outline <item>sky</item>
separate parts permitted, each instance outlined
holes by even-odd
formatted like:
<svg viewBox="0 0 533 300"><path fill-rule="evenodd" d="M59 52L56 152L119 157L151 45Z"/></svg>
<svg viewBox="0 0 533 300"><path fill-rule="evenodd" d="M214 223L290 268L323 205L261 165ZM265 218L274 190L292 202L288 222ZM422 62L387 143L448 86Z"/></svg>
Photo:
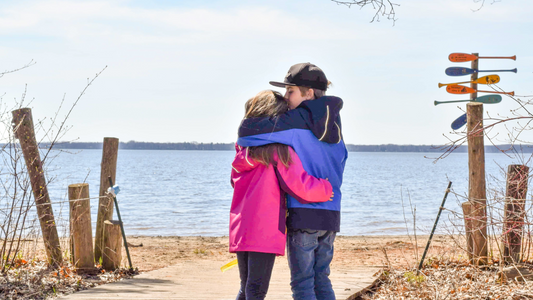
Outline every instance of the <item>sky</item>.
<svg viewBox="0 0 533 300"><path fill-rule="evenodd" d="M453 95L438 87L438 83L466 81L468 77L448 77L443 71L450 66L470 67L470 63L451 63L447 56L454 52L478 53L482 56L517 56L517 60L480 60L480 70L518 68L518 73L498 72L502 80L497 86L506 91L513 91L523 100L533 98L533 55L532 22L533 2L527 0L487 2L482 6L473 0L397 0L396 21L382 20L371 22L375 12L370 6L362 8L339 5L329 0L259 1L204 0L188 1L95 0L89 1L20 0L0 2L0 72L29 67L0 77L1 112L7 113L19 103L32 108L34 121L57 133L62 121L68 130L59 138L64 141L99 142L105 137L118 137L120 141L229 143L237 140L237 129L244 113L244 101L264 89L284 90L268 85L269 80L282 81L290 65L308 61L320 67L334 85L326 93L344 99L342 118L344 139L347 144L390 144L441 145L461 135L451 134L450 124L466 110L466 103L434 106L433 101L468 99L468 95ZM507 116L518 106L513 99L505 96L501 104L485 105L485 111L492 116ZM506 129L501 126L491 133L500 144L506 142ZM99 74L80 98L80 92ZM55 127L50 124L56 115Z"/></svg>

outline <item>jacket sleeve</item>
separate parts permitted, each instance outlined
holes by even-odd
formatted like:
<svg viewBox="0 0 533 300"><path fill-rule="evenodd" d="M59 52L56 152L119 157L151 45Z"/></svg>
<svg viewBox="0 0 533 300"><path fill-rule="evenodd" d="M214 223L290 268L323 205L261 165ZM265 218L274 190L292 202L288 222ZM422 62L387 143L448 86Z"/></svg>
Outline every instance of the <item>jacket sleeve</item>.
<svg viewBox="0 0 533 300"><path fill-rule="evenodd" d="M289 147L292 162L287 168L283 164L278 162L275 169L281 189L296 199L303 204L306 204L316 202L326 202L332 197L332 187L328 180L323 179L319 179L310 175L305 171L297 154Z"/></svg>
<svg viewBox="0 0 533 300"><path fill-rule="evenodd" d="M340 114L340 110L342 109L343 103L341 99L336 97L323 97L315 100L303 101L297 109L303 110L302 114L307 115L306 121L307 127L321 141L331 144L339 143L342 140Z"/></svg>
<svg viewBox="0 0 533 300"><path fill-rule="evenodd" d="M241 123L238 132L239 138L265 134L271 134L284 131L291 129L309 129L320 140L329 143L339 143L342 138L339 112L342 109L343 103L341 99L336 97L323 97L318 99L304 101L296 108L276 117L260 117L244 119Z"/></svg>
<svg viewBox="0 0 533 300"><path fill-rule="evenodd" d="M288 111L281 115L273 117L256 117L243 119L238 130L238 137L244 137L254 135L278 132L291 129L311 129L308 125L309 121L309 110L299 106L298 108Z"/></svg>
<svg viewBox="0 0 533 300"><path fill-rule="evenodd" d="M239 137L237 141L237 144L244 147L260 146L273 143L278 143L293 146L293 138L294 132L289 130L282 131L253 135L249 136Z"/></svg>

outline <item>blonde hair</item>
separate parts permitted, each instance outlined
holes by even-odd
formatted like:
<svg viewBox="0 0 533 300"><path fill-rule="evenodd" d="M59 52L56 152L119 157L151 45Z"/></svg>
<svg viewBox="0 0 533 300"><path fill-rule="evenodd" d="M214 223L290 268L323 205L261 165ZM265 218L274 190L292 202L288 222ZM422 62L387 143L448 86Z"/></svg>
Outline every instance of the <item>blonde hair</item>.
<svg viewBox="0 0 533 300"><path fill-rule="evenodd" d="M290 109L288 103L279 92L268 90L260 92L255 96L247 101L245 105L245 118L262 117L275 117L281 115ZM262 146L253 147L249 147L249 151L248 155L257 161L267 166L274 162L274 153L277 153L280 162L287 167L290 165L291 161L290 153L287 145L275 143Z"/></svg>
<svg viewBox="0 0 533 300"><path fill-rule="evenodd" d="M245 105L245 118L257 117L272 116L277 116L284 113L289 110L288 102L284 98L279 92L269 90L265 90L260 92L255 96L247 101Z"/></svg>

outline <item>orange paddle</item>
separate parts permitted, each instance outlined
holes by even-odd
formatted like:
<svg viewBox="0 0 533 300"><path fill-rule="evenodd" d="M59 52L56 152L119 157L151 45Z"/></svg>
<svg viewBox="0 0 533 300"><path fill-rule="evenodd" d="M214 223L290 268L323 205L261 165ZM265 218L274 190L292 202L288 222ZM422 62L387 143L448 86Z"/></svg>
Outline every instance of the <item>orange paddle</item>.
<svg viewBox="0 0 533 300"><path fill-rule="evenodd" d="M456 84L468 83L487 84L495 84L499 82L500 81L500 77L497 75L488 75L479 78L473 81L469 81L453 83L446 84L438 83L439 88L443 86L451 85Z"/></svg>
<svg viewBox="0 0 533 300"><path fill-rule="evenodd" d="M514 91L512 92L508 92L488 91L483 91L460 85L448 85L446 88L447 92L454 94L469 94L479 92L492 93L503 94L507 94L513 96L514 96Z"/></svg>
<svg viewBox="0 0 533 300"><path fill-rule="evenodd" d="M449 56L449 60L452 62L463 62L472 61L478 59L511 59L516 60L516 54L515 56L505 57L491 57L487 56L483 57L465 53L451 53Z"/></svg>

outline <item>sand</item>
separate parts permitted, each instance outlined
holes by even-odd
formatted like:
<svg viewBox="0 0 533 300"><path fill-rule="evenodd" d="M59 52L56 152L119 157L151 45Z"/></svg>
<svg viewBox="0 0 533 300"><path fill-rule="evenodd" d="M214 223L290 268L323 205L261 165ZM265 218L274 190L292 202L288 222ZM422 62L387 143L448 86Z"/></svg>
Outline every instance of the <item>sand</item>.
<svg viewBox="0 0 533 300"><path fill-rule="evenodd" d="M187 295L192 292L181 288L198 290L197 284L203 285L207 282L213 286L224 286L225 290L199 289L204 292L220 297L223 293L225 298L233 298L239 284L238 270L234 269L220 274L220 267L236 258L235 254L228 253L228 237L176 237L128 236L128 241L133 265L141 274L138 281L124 281L123 284L146 281L153 282L155 277L157 282L173 280L174 284L166 285L171 290L164 292L158 284L140 285L152 287L157 292L170 295ZM341 236L337 236L335 243L335 253L331 266L331 278L337 295L343 299L370 285L374 280L375 275L382 269L413 270L417 266L429 236ZM115 285L109 283L129 276L124 269L114 272L103 272L95 278L75 275L69 266L65 265L61 270L61 281L53 270L44 273L45 277L38 279L47 284L37 291L31 289L32 284L28 283L28 288L24 290L25 294L40 294L44 297L56 294L67 294L84 289L99 286L92 292L88 291L70 296L64 299L92 299L106 292L116 295ZM15 277L20 271L39 275L45 261L45 255L42 241L34 241L26 240L21 254L22 260L27 259L29 263L11 271ZM289 274L286 257L277 257L273 274L271 299L290 299ZM432 260L436 257L459 257L465 253L455 241L457 236L440 236L434 236L427 259ZM11 285L4 289L4 295L22 295L17 285ZM121 266L128 267L128 261L124 249ZM61 239L62 249L68 249L68 239ZM133 296L126 293L124 296L127 300ZM140 292L147 293L143 287Z"/></svg>
<svg viewBox="0 0 533 300"><path fill-rule="evenodd" d="M129 236L127 241L133 245L144 245L140 247L129 247L133 265L138 268L141 273L192 260L207 260L219 261L221 266L226 263L236 258L235 254L228 253L228 237L169 237ZM347 264L357 266L375 266L412 267L416 265L422 255L429 236L420 236L416 238L412 236L337 236L335 243L335 255L331 266L333 273L340 266ZM428 257L450 253L450 249L457 249L453 237L437 235L433 237L430 251ZM128 264L124 254L123 265Z"/></svg>

